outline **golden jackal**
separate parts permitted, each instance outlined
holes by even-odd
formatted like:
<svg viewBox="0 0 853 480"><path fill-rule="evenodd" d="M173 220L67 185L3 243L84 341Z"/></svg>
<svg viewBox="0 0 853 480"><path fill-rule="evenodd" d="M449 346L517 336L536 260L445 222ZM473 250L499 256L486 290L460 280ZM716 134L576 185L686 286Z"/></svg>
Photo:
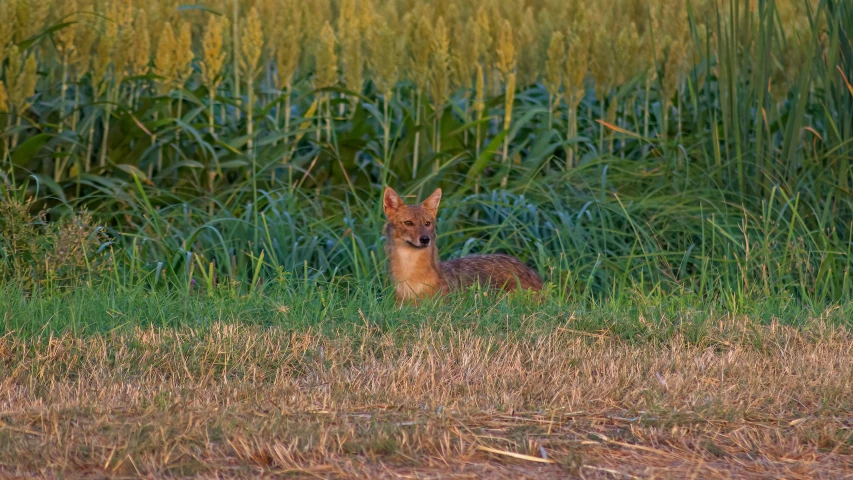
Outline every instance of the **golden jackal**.
<svg viewBox="0 0 853 480"><path fill-rule="evenodd" d="M519 288L524 289L541 290L544 283L536 272L516 258L503 254L483 255L472 255L451 261L439 262L435 227L437 211L441 197L441 189L438 189L419 205L406 205L393 189L387 188L384 193L384 211L388 220L385 226L386 250L390 265L390 275L396 286L395 295L397 302L414 301L437 294L445 295L453 290L467 287L476 283L509 291Z"/></svg>

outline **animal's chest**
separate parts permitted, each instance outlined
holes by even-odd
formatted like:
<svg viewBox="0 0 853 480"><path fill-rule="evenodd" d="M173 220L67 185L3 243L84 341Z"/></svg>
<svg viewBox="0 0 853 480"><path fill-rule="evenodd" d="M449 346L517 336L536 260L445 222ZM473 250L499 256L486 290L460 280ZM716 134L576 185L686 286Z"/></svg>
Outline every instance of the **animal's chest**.
<svg viewBox="0 0 853 480"><path fill-rule="evenodd" d="M396 297L402 299L411 299L424 297L431 293L433 293L437 290L437 286L433 286L417 281L412 280L408 281L403 281L396 284L395 291Z"/></svg>
<svg viewBox="0 0 853 480"><path fill-rule="evenodd" d="M428 256L423 252L417 251L411 252L403 250L395 252L392 262L391 269L392 276L395 283L395 294L398 299L410 299L428 296L442 289L442 280L437 270Z"/></svg>

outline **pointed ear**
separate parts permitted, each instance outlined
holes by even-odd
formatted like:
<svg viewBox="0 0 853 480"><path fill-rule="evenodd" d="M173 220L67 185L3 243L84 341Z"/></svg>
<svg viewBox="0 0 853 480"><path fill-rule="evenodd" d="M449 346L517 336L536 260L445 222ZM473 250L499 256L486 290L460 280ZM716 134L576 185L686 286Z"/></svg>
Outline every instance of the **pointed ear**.
<svg viewBox="0 0 853 480"><path fill-rule="evenodd" d="M442 192L440 188L438 188L426 199L425 199L421 205L423 208L430 212L433 216L437 216L437 212L438 208L441 198Z"/></svg>
<svg viewBox="0 0 853 480"><path fill-rule="evenodd" d="M387 187L384 193L383 207L386 217L390 217L398 212L401 208L405 206L402 200L396 192L391 188Z"/></svg>

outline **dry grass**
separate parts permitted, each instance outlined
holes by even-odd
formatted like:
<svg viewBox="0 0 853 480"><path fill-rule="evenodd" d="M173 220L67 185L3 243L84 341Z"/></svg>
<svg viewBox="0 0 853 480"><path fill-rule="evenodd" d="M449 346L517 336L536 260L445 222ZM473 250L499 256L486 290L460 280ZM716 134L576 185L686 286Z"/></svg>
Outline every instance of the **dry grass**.
<svg viewBox="0 0 853 480"><path fill-rule="evenodd" d="M28 339L7 335L0 342L0 476L89 477L152 477L196 475L210 478L270 476L378 478L838 478L853 474L851 404L852 334L814 318L804 329L759 325L747 319L725 317L697 344L679 336L665 343L629 343L606 334L583 334L571 330L571 323L546 334L523 330L501 338L429 323L388 334L366 323L360 335L287 331L221 324L208 331L149 329L107 335Z"/></svg>

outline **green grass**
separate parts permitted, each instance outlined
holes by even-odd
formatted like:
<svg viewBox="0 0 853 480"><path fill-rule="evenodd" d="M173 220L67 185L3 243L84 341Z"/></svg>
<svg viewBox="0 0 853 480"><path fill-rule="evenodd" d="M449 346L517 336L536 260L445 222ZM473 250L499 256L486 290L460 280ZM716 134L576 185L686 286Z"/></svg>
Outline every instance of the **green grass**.
<svg viewBox="0 0 853 480"><path fill-rule="evenodd" d="M152 328L189 328L207 332L213 325L232 324L344 335L368 328L406 337L425 327L447 327L469 329L483 335L513 336L521 332L546 334L564 328L589 334L605 335L640 343L666 341L676 335L700 344L706 341L707 333L721 318L748 318L753 325L777 324L805 328L810 318L819 317L825 324L849 328L853 305L846 303L815 312L795 300L752 302L735 312L718 305L702 305L688 294L659 297L641 297L601 303L563 303L553 290L540 303L519 296L496 298L493 293L462 292L442 301L430 301L418 307L397 307L390 292L368 287L360 290L326 283L292 283L282 280L265 287L263 294L235 295L226 288L209 292L178 289L151 289L146 285L129 288L109 283L87 287L29 293L10 284L0 287L0 311L4 312L0 332L22 338L60 335L68 333L85 336Z"/></svg>

